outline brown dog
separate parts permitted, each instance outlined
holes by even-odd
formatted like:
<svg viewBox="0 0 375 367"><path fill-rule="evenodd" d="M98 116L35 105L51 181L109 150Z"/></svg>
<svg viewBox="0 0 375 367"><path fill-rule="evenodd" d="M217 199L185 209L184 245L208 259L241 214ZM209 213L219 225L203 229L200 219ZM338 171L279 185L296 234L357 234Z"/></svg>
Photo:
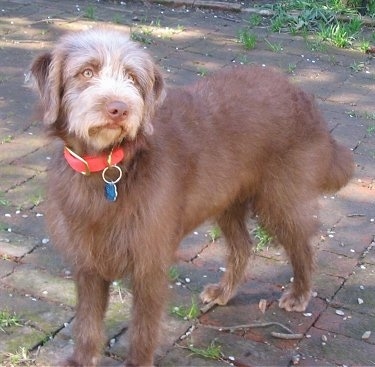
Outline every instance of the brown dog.
<svg viewBox="0 0 375 367"><path fill-rule="evenodd" d="M65 36L52 51L37 58L32 65L32 72L40 93L44 124L61 141L50 166L47 216L50 233L54 243L74 264L78 295L78 304L75 322L75 352L67 364L76 366L96 364L101 351L103 339L103 318L107 306L110 281L129 275L133 289L133 317L127 366L152 365L167 287L167 273L179 243L184 236L207 219L216 219L226 238L229 250L227 269L219 284L208 285L201 294L203 301L225 305L232 296L243 277L251 252L251 241L244 221L249 210L258 217L260 223L285 249L291 260L295 279L291 290L282 296L279 306L289 311L304 311L310 298L313 259L309 241L317 228L313 214L317 197L325 191L336 191L348 182L353 170L352 154L349 150L337 144L328 132L326 124L310 97L279 74L265 68L243 67L222 70L187 88L165 91L162 75L150 56L120 32L108 29L98 29Z"/></svg>

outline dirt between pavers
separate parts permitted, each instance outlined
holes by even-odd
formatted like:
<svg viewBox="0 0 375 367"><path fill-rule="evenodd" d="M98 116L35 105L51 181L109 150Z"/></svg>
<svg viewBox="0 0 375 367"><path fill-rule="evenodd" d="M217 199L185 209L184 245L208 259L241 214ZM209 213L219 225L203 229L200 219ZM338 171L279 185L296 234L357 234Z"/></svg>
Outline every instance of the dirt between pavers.
<svg viewBox="0 0 375 367"><path fill-rule="evenodd" d="M312 51L302 37L271 33L263 26L252 30L259 36L255 50L245 51L237 41L237 33L247 15L218 12L209 10L162 8L152 3L127 1L125 6L115 2L82 2L18 1L0 1L0 77L0 138L6 140L0 146L1 195L0 216L0 312L4 309L19 316L21 325L0 330L0 359L25 347L38 366L45 366L69 354L72 348L71 332L74 298L71 270L54 252L43 225L43 177L50 153L42 136L40 123L31 119L32 93L21 87L25 71L33 56L50 48L57 36L65 31L90 27L102 22L111 23L121 15L122 27L129 31L150 27L152 21L160 20L159 31L156 26L151 33L151 43L143 43L162 65L169 85L186 84L224 66L242 63L254 63L280 67L293 81L314 92L336 138L353 148L358 164L358 170L349 187L337 195L321 198L323 224L314 244L318 252L314 291L316 295L304 314L291 314L280 310L277 305L281 292L290 285L292 275L290 267L280 249L266 249L256 255L249 267L249 278L228 306L214 308L201 318L202 326L195 320L179 318L173 310L192 307L200 290L208 281L217 281L225 270L223 239L212 242L209 237L210 223L196 230L183 243L176 269L177 278L171 284L172 297L167 308L163 342L157 354L158 366L223 366L231 363L237 366L266 365L288 366L295 360L300 366L343 365L372 365L375 360L374 351L374 248L370 246L374 236L374 163L371 128L374 124L371 118L371 97L374 93L374 61L359 52L329 48L325 51ZM103 365L119 365L126 356L127 332L132 297L124 284L113 286L110 309L106 318L107 346ZM246 329L233 333L209 329L209 325L223 325L277 321L304 335L301 340L289 341L274 339L268 329ZM223 355L220 360L205 359L185 348L192 344L203 351L213 343L219 345ZM282 52L272 52L264 39L282 45ZM89 6L97 10L97 19L88 19L84 14ZM264 2L231 1L246 7ZM363 64L363 71L354 72L349 65ZM264 315L259 307L260 300L265 300L266 307ZM167 26L176 29L176 34L164 31ZM361 337L368 331L373 332L366 340Z"/></svg>

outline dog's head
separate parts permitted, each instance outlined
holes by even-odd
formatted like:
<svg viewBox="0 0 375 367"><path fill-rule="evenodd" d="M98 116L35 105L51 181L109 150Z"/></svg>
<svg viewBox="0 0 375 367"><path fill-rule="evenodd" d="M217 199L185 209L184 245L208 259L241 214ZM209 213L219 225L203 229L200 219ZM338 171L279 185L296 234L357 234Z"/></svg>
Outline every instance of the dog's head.
<svg viewBox="0 0 375 367"><path fill-rule="evenodd" d="M104 28L100 28L64 36L51 52L40 56L32 63L31 72L40 95L44 123L64 130L65 134L82 140L84 144L94 150L99 151L120 143L125 139L132 141L140 131L150 135L153 130L151 121L155 109L162 101L165 95L163 77L150 56L132 41L122 32Z"/></svg>

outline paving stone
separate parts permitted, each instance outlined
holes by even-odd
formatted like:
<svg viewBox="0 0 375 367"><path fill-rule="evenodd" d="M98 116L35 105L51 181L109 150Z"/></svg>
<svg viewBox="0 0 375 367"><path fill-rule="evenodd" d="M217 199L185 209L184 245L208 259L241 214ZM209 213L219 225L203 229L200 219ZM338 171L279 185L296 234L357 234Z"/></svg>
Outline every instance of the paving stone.
<svg viewBox="0 0 375 367"><path fill-rule="evenodd" d="M367 331L371 331L371 336L365 341L368 343L375 344L375 319L373 316L351 311L344 310L344 315L338 315L336 312L337 308L328 307L320 316L318 320L315 322L314 327L334 333L342 335L361 341L363 334Z"/></svg>
<svg viewBox="0 0 375 367"><path fill-rule="evenodd" d="M226 333L203 327L199 327L198 329L194 330L190 337L183 341L182 345L193 345L194 347L203 349L207 348L214 340L216 345L221 345L221 351L226 358L232 357L241 365L267 365L288 366L291 359L292 353L284 353L280 350L270 345L263 343L257 343L250 340L246 340L234 334Z"/></svg>
<svg viewBox="0 0 375 367"><path fill-rule="evenodd" d="M51 275L50 273L32 267L27 265L18 267L12 274L1 280L1 283L17 289L38 299L47 299L51 301L71 306L75 305L75 291L73 281Z"/></svg>
<svg viewBox="0 0 375 367"><path fill-rule="evenodd" d="M21 323L38 329L48 335L52 335L74 316L71 308L67 307L62 307L52 304L40 299L36 299L30 296L20 295L9 290L0 289L0 298L1 310L7 310L9 313L17 315Z"/></svg>
<svg viewBox="0 0 375 367"><path fill-rule="evenodd" d="M366 264L363 269L360 267L356 268L355 271L344 284L343 286L335 296L333 301L351 310L361 313L366 313L375 316L375 294L371 291L374 287L375 275L375 265ZM363 303L359 302L359 298L363 300ZM360 289L362 285L364 289Z"/></svg>
<svg viewBox="0 0 375 367"><path fill-rule="evenodd" d="M14 354L20 351L20 348L25 348L26 351L33 348L40 343L47 337L45 333L30 327L26 326L14 326L6 329L6 331L0 340L0 363L7 361L7 353Z"/></svg>
<svg viewBox="0 0 375 367"><path fill-rule="evenodd" d="M375 346L358 340L341 335L314 328L312 328L309 332L311 338L303 340L299 346L299 351L311 358L316 358L319 360L324 360L337 365L345 365L370 366L375 357ZM327 339L325 342L321 339L324 334Z"/></svg>
<svg viewBox="0 0 375 367"><path fill-rule="evenodd" d="M10 232L5 232L0 233L0 255L5 257L19 258L23 257L28 253L32 251L35 247L39 245L39 242L35 239L31 237L27 237Z"/></svg>

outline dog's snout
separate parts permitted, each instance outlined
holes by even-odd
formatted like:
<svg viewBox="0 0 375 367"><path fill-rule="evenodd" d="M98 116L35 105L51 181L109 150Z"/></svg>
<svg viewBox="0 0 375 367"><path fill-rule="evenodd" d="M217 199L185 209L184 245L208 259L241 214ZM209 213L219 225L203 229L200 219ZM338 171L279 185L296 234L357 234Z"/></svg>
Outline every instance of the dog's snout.
<svg viewBox="0 0 375 367"><path fill-rule="evenodd" d="M113 119L119 119L126 116L128 112L128 107L126 103L119 101L113 101L106 104L106 107L108 115Z"/></svg>

